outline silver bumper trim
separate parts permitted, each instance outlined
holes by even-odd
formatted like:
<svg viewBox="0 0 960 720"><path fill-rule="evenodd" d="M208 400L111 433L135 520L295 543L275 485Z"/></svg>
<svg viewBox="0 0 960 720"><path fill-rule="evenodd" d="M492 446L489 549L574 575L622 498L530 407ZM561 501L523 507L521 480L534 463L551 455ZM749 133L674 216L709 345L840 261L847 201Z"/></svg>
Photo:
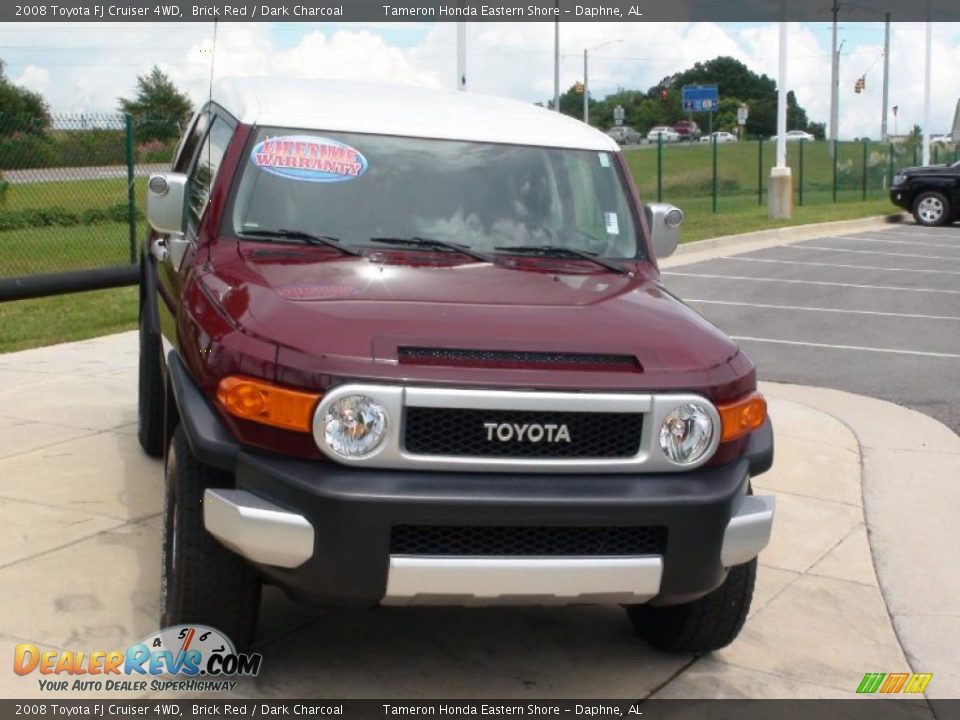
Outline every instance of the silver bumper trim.
<svg viewBox="0 0 960 720"><path fill-rule="evenodd" d="M207 489L204 493L204 524L208 532L229 549L254 562L288 568L297 567L313 556L314 544L314 529L307 519L301 515L287 511L248 491L224 489Z"/></svg>
<svg viewBox="0 0 960 720"><path fill-rule="evenodd" d="M743 495L737 508L726 529L721 550L721 561L724 567L730 567L748 562L759 554L769 544L775 507L775 497L767 495Z"/></svg>
<svg viewBox="0 0 960 720"><path fill-rule="evenodd" d="M522 604L623 603L645 602L659 593L663 567L662 558L658 556L602 558L427 557L391 556L384 605L438 604L451 605Z"/></svg>

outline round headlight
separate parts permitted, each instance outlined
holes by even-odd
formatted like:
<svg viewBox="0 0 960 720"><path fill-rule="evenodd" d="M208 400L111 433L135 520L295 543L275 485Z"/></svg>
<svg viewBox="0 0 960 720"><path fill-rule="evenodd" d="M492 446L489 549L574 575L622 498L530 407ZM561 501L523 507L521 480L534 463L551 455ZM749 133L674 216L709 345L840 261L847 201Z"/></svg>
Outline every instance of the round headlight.
<svg viewBox="0 0 960 720"><path fill-rule="evenodd" d="M341 457L349 459L365 456L376 450L386 435L388 419L386 409L378 402L364 395L348 395L333 402L324 412L322 419L322 430L325 443L331 452Z"/></svg>
<svg viewBox="0 0 960 720"><path fill-rule="evenodd" d="M713 438L714 429L711 417L702 405L695 403L686 403L670 411L665 418L659 432L659 443L662 451L670 461L680 465L693 464L702 458L710 446Z"/></svg>

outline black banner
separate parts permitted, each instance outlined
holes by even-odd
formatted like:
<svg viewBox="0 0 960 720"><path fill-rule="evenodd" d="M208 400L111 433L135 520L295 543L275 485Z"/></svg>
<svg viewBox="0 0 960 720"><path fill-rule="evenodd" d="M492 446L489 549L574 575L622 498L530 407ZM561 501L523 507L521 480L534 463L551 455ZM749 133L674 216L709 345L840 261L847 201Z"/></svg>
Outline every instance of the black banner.
<svg viewBox="0 0 960 720"><path fill-rule="evenodd" d="M552 21L572 22L753 21L812 21L830 19L830 0L650 0L464 0L117 0L65 0L54 2L28 2L20 3L3 2L0 6L0 21L49 22L157 22L246 22L265 21L294 22L315 21L440 22L467 21L482 22ZM842 3L843 22L879 21L889 12L893 21L960 20L960 2L956 0L932 0L912 3L899 0L871 0L861 3Z"/></svg>
<svg viewBox="0 0 960 720"><path fill-rule="evenodd" d="M0 718L41 717L45 718L100 717L174 718L215 717L273 718L284 717L347 718L453 718L467 717L578 718L586 720L613 718L640 720L954 720L960 717L960 700L928 701L921 696L915 699L877 697L846 700L561 700L556 701L516 699L492 700L197 700L0 700Z"/></svg>

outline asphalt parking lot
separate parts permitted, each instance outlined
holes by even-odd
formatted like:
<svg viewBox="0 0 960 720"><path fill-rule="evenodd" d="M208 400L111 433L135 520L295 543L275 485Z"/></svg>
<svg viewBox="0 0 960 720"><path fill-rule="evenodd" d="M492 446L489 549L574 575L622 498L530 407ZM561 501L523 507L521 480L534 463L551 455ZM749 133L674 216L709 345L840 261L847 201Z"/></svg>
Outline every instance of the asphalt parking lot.
<svg viewBox="0 0 960 720"><path fill-rule="evenodd" d="M881 398L924 412L960 432L960 226L928 229L910 223L876 231L808 240L669 268L663 272L665 286L735 339L753 357L764 380L828 387Z"/></svg>

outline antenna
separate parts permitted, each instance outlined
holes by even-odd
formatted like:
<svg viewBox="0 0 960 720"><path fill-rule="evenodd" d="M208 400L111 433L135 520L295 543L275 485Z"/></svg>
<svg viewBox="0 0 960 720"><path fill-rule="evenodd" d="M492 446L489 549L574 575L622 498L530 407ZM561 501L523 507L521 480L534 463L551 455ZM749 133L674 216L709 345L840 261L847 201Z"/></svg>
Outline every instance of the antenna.
<svg viewBox="0 0 960 720"><path fill-rule="evenodd" d="M208 93L208 101L212 103L212 91L214 79L215 57L217 38L218 21L214 18L213 25L213 37L211 53L210 75Z"/></svg>

